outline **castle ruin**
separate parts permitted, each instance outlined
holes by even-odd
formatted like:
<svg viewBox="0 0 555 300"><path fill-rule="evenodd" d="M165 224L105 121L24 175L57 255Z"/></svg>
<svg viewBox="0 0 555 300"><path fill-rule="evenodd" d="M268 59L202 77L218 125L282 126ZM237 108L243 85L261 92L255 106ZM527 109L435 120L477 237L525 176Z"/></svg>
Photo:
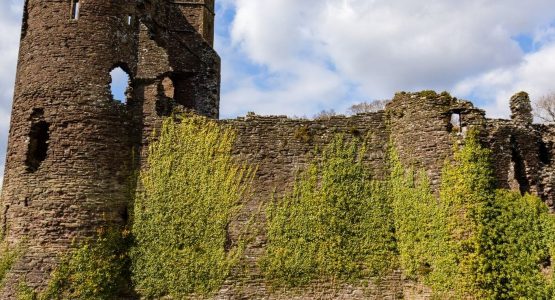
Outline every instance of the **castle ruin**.
<svg viewBox="0 0 555 300"><path fill-rule="evenodd" d="M176 109L192 111L217 120L219 111L220 60L213 48L214 24L214 0L26 0L3 189L1 224L7 243L13 246L25 241L28 248L6 277L0 299L14 299L18 282L23 279L33 288L43 288L61 256L74 242L93 236L99 227L127 223L128 180L140 163L142 151L162 119ZM292 184L295 172L310 160L315 146L324 145L336 133L368 137L370 142L366 160L378 178L386 172L385 159L389 142L394 142L403 161L424 168L430 177L433 186L437 186L444 160L452 153L454 143L460 142L470 128L477 129L484 144L493 150L495 173L500 187L537 194L553 209L555 201L555 125L533 124L529 95L521 91L511 99L511 120L487 119L483 111L446 93L398 93L383 111L346 117L339 116L321 120L301 120L275 116L267 117L253 115L221 122L233 126L239 133L234 155L258 167L253 197L247 200L243 214L236 222L242 223L265 202L269 201L274 190L281 193ZM261 277L255 263L264 250L265 238L262 230L245 254L248 273L235 273L217 295L217 299L291 299L273 295ZM297 291L297 299L368 299L357 287L345 286L338 289L324 284L318 288ZM399 273L370 288L374 298L396 299L407 295L408 285ZM126 104L115 101L110 91L110 72L119 66L130 76ZM262 229L264 220L262 215L256 222ZM229 230L234 238L233 223Z"/></svg>

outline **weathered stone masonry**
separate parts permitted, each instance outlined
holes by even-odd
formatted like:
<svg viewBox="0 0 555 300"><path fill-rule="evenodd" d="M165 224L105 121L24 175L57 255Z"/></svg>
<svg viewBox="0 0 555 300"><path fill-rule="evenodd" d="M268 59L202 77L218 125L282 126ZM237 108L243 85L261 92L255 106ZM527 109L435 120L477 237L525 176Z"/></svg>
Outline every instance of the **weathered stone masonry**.
<svg viewBox="0 0 555 300"><path fill-rule="evenodd" d="M530 101L526 93L520 93L511 99L513 115L511 120L495 120L485 118L485 111L476 108L469 102L455 99L446 93L440 95L430 92L420 93L398 93L384 111L347 117L338 116L322 120L296 120L283 117L267 117L251 115L239 119L221 121L232 126L240 133L234 154L239 158L258 167L253 196L247 203L238 224L245 222L249 216L258 212L261 204L271 201L274 194L281 195L291 187L297 171L302 169L315 154L314 149L325 145L334 135L339 133L349 136L368 138L369 144L365 160L371 168L376 178L382 177L386 170L385 160L390 142L394 144L403 162L426 170L434 188L438 187L441 170L445 162L452 154L453 147L460 144L469 130L476 129L485 145L493 150L495 173L500 187L538 194L553 208L554 154L555 126L532 124L530 111L522 111L514 105L519 101L529 106ZM403 297L410 299L427 298L427 290L402 279L398 271L376 285L353 286L348 285L335 288L323 282L302 290L270 292L257 266L257 261L263 253L266 240L264 229L265 216L259 215L257 220L258 236L245 252L245 263L250 271L236 274L220 292L218 299L399 299Z"/></svg>
<svg viewBox="0 0 555 300"><path fill-rule="evenodd" d="M7 276L5 287L0 293L0 299L13 299L18 282L24 280L31 288L44 287L59 257L74 240L92 236L99 227L127 222L126 190L134 155L152 131L154 122L177 106L193 110L212 118L218 117L219 97L219 57L212 48L214 1L116 0L26 0L10 132L2 200L3 205L2 222L6 240L12 248L25 241L26 251ZM119 66L130 75L127 104L122 104L113 100L110 91L110 71Z"/></svg>
<svg viewBox="0 0 555 300"><path fill-rule="evenodd" d="M26 0L2 198L3 208L1 220L6 241L12 246L25 242L29 248L8 275L0 299L14 299L17 283L23 279L33 288L44 288L61 253L67 250L73 240L92 236L99 227L125 223L127 219L127 182L134 166L139 166L144 147L163 118L175 110L191 110L211 118L218 118L219 102L220 60L212 48L214 28L214 0ZM386 172L385 160L390 142L397 148L403 162L424 168L437 188L444 161L471 128L477 128L484 143L493 150L496 176L500 187L538 194L553 208L555 199L555 126L532 124L530 101L525 93L519 93L511 99L512 120L485 119L485 113L468 102L455 99L447 94L423 93L398 93L383 112L313 121L251 115L234 120L220 121L237 129L238 139L234 152L239 159L258 166L253 193L237 221L229 227L233 239L239 226L256 213L257 236L244 255L245 268L233 274L215 298L222 299L390 299L426 297L396 272L376 285L334 287L328 283L320 283L305 289L290 291L271 291L262 278L257 263L266 243L263 212L258 214L260 206L271 200L274 190L278 196L291 187L296 172L302 169L315 154L314 148L324 146L336 132L370 139L365 161L378 179ZM110 71L117 66L123 68L131 77L125 105L114 101L109 91Z"/></svg>

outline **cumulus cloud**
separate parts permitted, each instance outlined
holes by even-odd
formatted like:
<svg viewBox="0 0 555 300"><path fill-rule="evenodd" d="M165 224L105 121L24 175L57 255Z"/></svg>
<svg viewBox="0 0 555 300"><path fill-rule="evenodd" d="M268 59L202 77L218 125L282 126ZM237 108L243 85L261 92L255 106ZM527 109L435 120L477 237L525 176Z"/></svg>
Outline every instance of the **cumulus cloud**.
<svg viewBox="0 0 555 300"><path fill-rule="evenodd" d="M511 95L518 91L526 91L530 94L532 101L538 99L542 96L555 91L555 85L553 79L555 76L555 43L550 43L539 50L524 57L522 61L517 64L504 67L497 68L480 75L464 80L455 86L455 91L460 94L473 95L479 95L482 97L486 110L491 117L506 117L509 113L509 106L508 102Z"/></svg>
<svg viewBox="0 0 555 300"><path fill-rule="evenodd" d="M226 0L228 7L234 7L236 12L226 50L230 54L243 56L242 64L249 63L266 73L263 78L237 72L241 67L233 62L226 63L227 57L223 55L225 78L238 78L241 83L223 93L222 98L224 115L233 115L247 108L261 112L290 113L294 109L299 114L312 114L322 107L341 109L353 102L370 99L391 97L395 91L428 89L455 90L464 96L474 96L470 92L475 89L464 89L459 86L479 76L486 85L487 79L500 80L490 72L524 68L536 53L526 53L515 37L524 36L532 40L534 51L545 51L554 41L555 3L551 0L516 1L508 0L503 2L474 0L462 1L430 0L425 3L408 0L307 0L303 1L283 0ZM543 65L547 69L555 69L555 64Z"/></svg>

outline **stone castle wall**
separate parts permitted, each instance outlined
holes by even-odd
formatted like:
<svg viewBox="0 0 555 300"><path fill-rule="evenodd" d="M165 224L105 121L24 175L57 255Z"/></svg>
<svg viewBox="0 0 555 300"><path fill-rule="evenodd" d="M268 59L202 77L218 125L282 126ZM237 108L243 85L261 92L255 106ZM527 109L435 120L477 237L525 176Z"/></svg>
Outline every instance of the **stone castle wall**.
<svg viewBox="0 0 555 300"><path fill-rule="evenodd" d="M32 288L44 288L61 254L65 252L73 241L93 236L99 227L127 223L127 182L134 167L140 166L145 149L162 119L175 111L193 111L204 116L217 119L219 114L220 59L212 47L214 30L214 0L112 0L81 0L79 14L74 16L75 0L26 0L25 5L18 69L10 129L0 223L6 241L13 247L25 241L27 247L25 254L7 275L4 288L0 292L0 299L14 299L18 283L24 281ZM425 169L437 189L443 162L471 128L479 129L483 143L493 150L495 173L500 187L538 194L553 208L555 197L555 126L532 124L528 96L521 92L511 99L512 120L491 120L469 102L457 100L445 93L398 93L384 111L347 117L338 116L320 120L305 120L249 115L243 118L219 121L236 129L239 137L233 153L238 159L258 167L252 197L248 199L240 216L230 227L231 238L237 238L237 229L254 215L257 236L244 255L244 270L235 272L217 295L217 299L391 299L425 297L427 291L404 280L399 270L376 284L335 286L325 282L294 291L271 291L262 278L257 264L266 244L264 210L259 207L290 189L296 174L317 154L313 149L324 146L336 134L369 139L365 161L378 179L386 174L385 160L390 142L398 149L402 161ZM125 105L115 101L110 92L110 70L119 66L131 76Z"/></svg>
<svg viewBox="0 0 555 300"><path fill-rule="evenodd" d="M514 120L494 120L485 118L485 113L468 102L455 99L445 93L440 95L425 93L398 93L384 111L346 117L340 116L319 120L299 120L282 117L267 117L252 115L237 119L220 121L237 129L238 139L234 153L237 158L258 168L254 183L253 196L247 200L242 214L231 228L232 238L236 237L238 229L255 215L256 240L248 246L244 258L245 270L235 274L222 289L215 299L401 299L426 299L429 294L428 290L409 281L405 281L399 271L385 278L378 284L350 285L334 287L327 283L317 283L307 288L284 291L271 291L265 283L258 266L258 261L263 253L266 242L264 210L259 208L285 192L290 191L297 172L303 170L316 153L315 149L325 146L337 133L354 138L367 138L368 148L365 161L373 171L375 178L383 178L387 171L386 158L390 141L394 144L403 162L426 170L431 179L433 188L437 188L445 160L451 157L454 145L461 143L469 130L477 129L484 144L493 150L493 162L498 183L500 187L538 194L552 207L555 162L552 158L555 151L553 146L555 127L526 123L516 110ZM529 102L526 94L519 95Z"/></svg>
<svg viewBox="0 0 555 300"><path fill-rule="evenodd" d="M213 1L125 0L25 0L20 50L2 197L1 228L7 242L12 248L25 243L25 253L8 274L0 294L0 299L14 299L19 282L24 282L32 288L44 287L60 256L75 241L94 236L99 227L127 223L128 182L132 167L138 163L136 154L151 135L153 125L179 105L209 117L217 117L219 104L219 57L212 48L212 33L207 28L213 28ZM126 104L115 101L110 91L110 71L118 66L130 76Z"/></svg>

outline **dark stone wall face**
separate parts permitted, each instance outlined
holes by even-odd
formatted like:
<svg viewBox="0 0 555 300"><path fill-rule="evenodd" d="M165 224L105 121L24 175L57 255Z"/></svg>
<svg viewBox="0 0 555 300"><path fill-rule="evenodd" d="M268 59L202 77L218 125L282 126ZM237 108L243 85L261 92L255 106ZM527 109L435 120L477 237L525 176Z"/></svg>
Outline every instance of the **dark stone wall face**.
<svg viewBox="0 0 555 300"><path fill-rule="evenodd" d="M48 1L28 0L26 7L25 31L22 36L7 157L5 180L2 198L4 206L2 225L5 230L5 238L10 245L25 243L26 253L16 264L6 280L6 286L0 298L11 299L16 286L22 275L30 286L44 286L60 252L67 248L74 238L78 240L93 233L103 224L122 223L126 207L124 195L130 147L127 137L127 112L123 105L111 99L109 73L114 66L120 65L132 74L136 67L136 41L134 28L125 22L129 5L128 1L83 1L78 20L71 20L71 8L68 1Z"/></svg>
<svg viewBox="0 0 555 300"><path fill-rule="evenodd" d="M128 182L133 164L133 152L139 150L161 117L182 106L181 101L191 103L188 108L210 117L217 117L219 101L219 58L211 46L185 17L184 11L170 1L96 0L81 0L78 15L74 16L71 0L48 1L26 0L24 18L2 196L3 207L1 221L6 240L12 247L24 243L24 254L7 276L5 287L0 292L0 299L14 299L18 283L23 280L32 288L44 288L60 257L73 242L94 236L100 227L127 223ZM110 70L120 66L131 76L127 104L112 100ZM182 74L186 75L185 86L194 88L185 101L161 86L165 78L178 79ZM197 26L204 22L214 22L207 18L199 20ZM172 26L187 30L169 30ZM173 12L174 18L167 18Z"/></svg>

